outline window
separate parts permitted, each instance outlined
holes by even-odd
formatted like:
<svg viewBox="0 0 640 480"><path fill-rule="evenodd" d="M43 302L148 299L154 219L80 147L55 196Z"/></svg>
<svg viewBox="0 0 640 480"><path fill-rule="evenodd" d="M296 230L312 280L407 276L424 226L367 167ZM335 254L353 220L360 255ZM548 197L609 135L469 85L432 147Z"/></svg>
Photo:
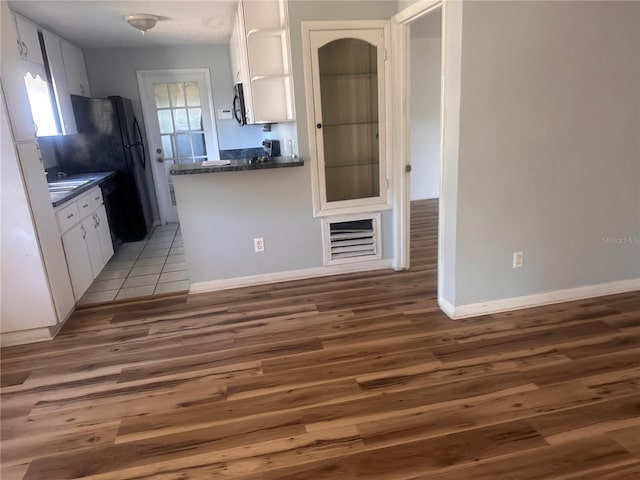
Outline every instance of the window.
<svg viewBox="0 0 640 480"><path fill-rule="evenodd" d="M32 115L36 128L36 136L44 136L57 135L60 133L56 119L56 114L51 101L51 94L48 82L42 79L38 73L34 78L31 73L27 73L24 78L25 83Z"/></svg>
<svg viewBox="0 0 640 480"><path fill-rule="evenodd" d="M154 83L155 102L161 138L162 148L166 160L179 164L207 160L207 154L201 104L198 84L194 82L174 82L172 83Z"/></svg>

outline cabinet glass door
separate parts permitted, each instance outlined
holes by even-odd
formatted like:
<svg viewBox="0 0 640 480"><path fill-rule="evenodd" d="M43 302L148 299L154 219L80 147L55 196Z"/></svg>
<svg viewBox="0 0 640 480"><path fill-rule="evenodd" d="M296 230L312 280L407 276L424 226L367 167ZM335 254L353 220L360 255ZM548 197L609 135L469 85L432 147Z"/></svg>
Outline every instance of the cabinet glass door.
<svg viewBox="0 0 640 480"><path fill-rule="evenodd" d="M327 202L373 197L377 197L380 191L379 187L378 100L377 47L359 39L345 38L330 42L319 49L318 53L321 97L325 179Z"/></svg>
<svg viewBox="0 0 640 480"><path fill-rule="evenodd" d="M313 84L313 103L315 126L315 146L318 159L317 172L319 199L319 213L324 214L336 210L355 208L365 211L386 206L385 131L385 84L384 29L377 28L358 30L312 30L309 34L311 53L311 76Z"/></svg>

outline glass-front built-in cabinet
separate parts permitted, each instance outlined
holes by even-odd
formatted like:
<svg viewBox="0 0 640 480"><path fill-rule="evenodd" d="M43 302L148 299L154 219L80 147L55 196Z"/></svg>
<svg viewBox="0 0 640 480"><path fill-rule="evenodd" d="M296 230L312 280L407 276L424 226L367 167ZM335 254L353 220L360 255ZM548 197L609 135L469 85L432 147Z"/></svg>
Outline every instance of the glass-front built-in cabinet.
<svg viewBox="0 0 640 480"><path fill-rule="evenodd" d="M387 121L385 103L385 87L387 83L385 73L385 29L383 25L372 28L352 28L330 29L322 22L311 22L305 26L308 46L307 77L309 120L313 121L310 138L310 148L314 162L314 181L316 185L316 197L314 203L316 214L322 216L346 212L379 210L387 207L387 177L385 157Z"/></svg>

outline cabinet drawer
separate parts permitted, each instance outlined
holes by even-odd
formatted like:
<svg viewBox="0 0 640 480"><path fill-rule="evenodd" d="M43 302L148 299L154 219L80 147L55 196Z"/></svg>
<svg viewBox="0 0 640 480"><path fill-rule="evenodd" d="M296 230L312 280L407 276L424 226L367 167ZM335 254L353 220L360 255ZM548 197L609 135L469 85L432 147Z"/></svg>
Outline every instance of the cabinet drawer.
<svg viewBox="0 0 640 480"><path fill-rule="evenodd" d="M93 211L97 210L100 206L102 206L104 202L103 203L102 191L100 188L96 188L98 189L95 189L90 192L91 206L91 210Z"/></svg>
<svg viewBox="0 0 640 480"><path fill-rule="evenodd" d="M68 230L80 221L80 216L78 208L77 202L73 202L68 205L64 207L59 210L57 210L56 214L59 230L62 233Z"/></svg>
<svg viewBox="0 0 640 480"><path fill-rule="evenodd" d="M84 219L91 214L93 210L92 205L92 191L82 196L76 201L80 215L80 219Z"/></svg>

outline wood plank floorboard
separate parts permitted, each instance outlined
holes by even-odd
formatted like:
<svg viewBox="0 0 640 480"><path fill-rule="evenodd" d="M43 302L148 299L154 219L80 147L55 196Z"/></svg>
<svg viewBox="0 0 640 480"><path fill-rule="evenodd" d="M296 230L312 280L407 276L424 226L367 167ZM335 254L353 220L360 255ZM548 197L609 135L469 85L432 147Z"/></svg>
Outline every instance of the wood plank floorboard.
<svg viewBox="0 0 640 480"><path fill-rule="evenodd" d="M375 271L192 295L174 294L78 308L54 341L1 349L0 442L2 480L169 480L228 479L251 480L343 480L363 478L381 480L620 480L640 478L640 292L633 292L452 321L437 306L437 200L412 202L411 272Z"/></svg>

